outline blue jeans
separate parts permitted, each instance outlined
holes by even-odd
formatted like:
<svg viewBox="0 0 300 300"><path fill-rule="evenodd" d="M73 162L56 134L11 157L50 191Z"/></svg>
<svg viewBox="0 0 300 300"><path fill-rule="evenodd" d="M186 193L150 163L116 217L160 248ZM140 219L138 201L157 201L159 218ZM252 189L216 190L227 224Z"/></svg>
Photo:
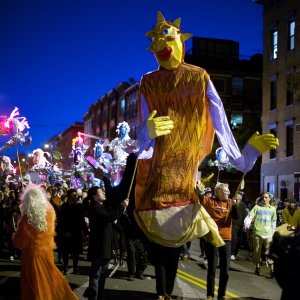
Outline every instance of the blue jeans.
<svg viewBox="0 0 300 300"><path fill-rule="evenodd" d="M109 259L102 259L98 258L91 261L91 267L89 277L89 286L87 295L89 300L95 300L104 299L104 287L108 269Z"/></svg>
<svg viewBox="0 0 300 300"><path fill-rule="evenodd" d="M214 247L211 243L207 242L205 244L205 248L206 256L208 261L207 282L207 296L214 296L214 292L215 280L216 270L218 262L219 257L219 262L220 272L219 281L218 298L225 296L226 292L227 285L229 277L230 258L231 254L231 241L225 241L225 245L220 247Z"/></svg>

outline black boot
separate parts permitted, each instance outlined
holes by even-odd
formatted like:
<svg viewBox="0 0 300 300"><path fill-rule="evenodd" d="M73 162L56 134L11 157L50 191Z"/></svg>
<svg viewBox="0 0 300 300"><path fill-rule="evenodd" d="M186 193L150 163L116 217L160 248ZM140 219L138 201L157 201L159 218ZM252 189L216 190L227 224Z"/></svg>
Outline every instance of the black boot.
<svg viewBox="0 0 300 300"><path fill-rule="evenodd" d="M65 266L63 268L63 273L64 275L68 275L68 266L63 265Z"/></svg>
<svg viewBox="0 0 300 300"><path fill-rule="evenodd" d="M260 267L256 267L255 272L256 275L261 276Z"/></svg>

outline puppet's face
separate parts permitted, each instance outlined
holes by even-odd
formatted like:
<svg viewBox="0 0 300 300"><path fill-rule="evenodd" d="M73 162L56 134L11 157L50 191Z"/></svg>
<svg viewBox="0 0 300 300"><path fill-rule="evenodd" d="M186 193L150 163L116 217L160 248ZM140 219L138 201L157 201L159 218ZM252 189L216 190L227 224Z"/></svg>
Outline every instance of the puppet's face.
<svg viewBox="0 0 300 300"><path fill-rule="evenodd" d="M4 170L9 170L11 165L11 161L9 157L5 156L2 157L1 165L1 169Z"/></svg>
<svg viewBox="0 0 300 300"><path fill-rule="evenodd" d="M75 148L82 148L83 144L83 138L80 136L79 136L75 138Z"/></svg>
<svg viewBox="0 0 300 300"><path fill-rule="evenodd" d="M166 23L160 29L152 38L152 44L151 48L160 66L166 69L170 70L175 69L180 65L183 60L183 45L180 38L180 34L175 27L171 26Z"/></svg>
<svg viewBox="0 0 300 300"><path fill-rule="evenodd" d="M98 140L95 144L95 155L94 153L95 159L96 159L100 158L102 155L103 151L103 147L101 142L99 141Z"/></svg>
<svg viewBox="0 0 300 300"><path fill-rule="evenodd" d="M42 152L38 150L35 150L33 153L33 164L40 164L42 161Z"/></svg>
<svg viewBox="0 0 300 300"><path fill-rule="evenodd" d="M165 21L163 15L158 11L157 18L157 24L152 30L145 35L151 37L152 43L148 50L152 50L160 66L166 69L171 70L175 69L183 62L184 50L183 42L191 36L188 34L182 34L180 30L180 19L177 19L172 23Z"/></svg>
<svg viewBox="0 0 300 300"><path fill-rule="evenodd" d="M127 128L125 124L121 124L119 128L119 136L122 140L127 134Z"/></svg>

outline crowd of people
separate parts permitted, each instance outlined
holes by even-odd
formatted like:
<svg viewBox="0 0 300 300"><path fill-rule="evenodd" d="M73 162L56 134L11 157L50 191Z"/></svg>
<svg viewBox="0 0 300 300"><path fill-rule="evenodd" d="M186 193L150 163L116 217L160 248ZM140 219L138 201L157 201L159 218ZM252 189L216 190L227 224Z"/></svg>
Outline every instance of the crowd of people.
<svg viewBox="0 0 300 300"><path fill-rule="evenodd" d="M50 299L76 299L64 277L69 271L69 259L72 254L74 275L79 273L78 259L83 250L83 236L87 241L87 256L91 263L89 278L89 285L84 294L89 300L104 299L108 263L118 252L122 262L127 251L128 278L144 279L143 273L149 261L155 268L156 299L167 300L172 298L178 264L182 248L186 259L191 241L200 238L201 251L207 262L207 299L214 299L217 264L220 266L219 287L217 293L217 300L225 300L231 260L235 260L240 248L247 243L255 265L255 274L261 276L261 264L265 261L272 277L278 275L278 254L272 256L272 241L274 233L282 234L277 221L290 223L286 230L290 231L299 225L298 209L292 201L283 209L277 209L272 203L272 194L264 191L252 206L245 205L243 193L230 191L228 184L217 182L209 194L197 186L195 171L210 152L215 135L233 167L245 174L250 171L261 154L280 145L278 139L271 134L261 135L257 132L252 135L241 151L238 147L228 122L223 104L208 73L204 69L184 63L185 48L184 43L191 35L181 31L179 18L172 22L165 19L162 13L158 11L156 25L146 34L152 41L150 47L159 65L158 69L143 76L140 83L138 100L139 128L137 135L137 144L133 144L123 137L124 144L135 149L131 154L122 152L116 153L118 158L126 158L126 164L122 179L115 187L103 173L104 167L96 169L95 177L100 178L104 185L95 185L84 191L66 187L29 184L23 192L23 185L20 190L11 192L4 188L1 203L1 229L5 234L5 241L1 239L1 249L5 244L9 250L8 258L13 260L18 248L22 253L21 285L23 299L49 299L45 297L35 298L27 292L28 286L36 286L40 293L46 292ZM57 246L58 261L62 260L62 273L54 264L54 239ZM78 158L82 153L75 148L74 163L79 164ZM41 273L39 280L31 281ZM281 283L282 288L286 290L286 283ZM294 299L286 297L284 292L282 299ZM46 241L51 247L45 247ZM23 241L23 236L29 237ZM53 275L55 280L49 280ZM29 245L27 241L34 241Z"/></svg>
<svg viewBox="0 0 300 300"><path fill-rule="evenodd" d="M103 177L102 185L83 190L50 185L28 185L24 192L15 186L5 186L0 189L1 256L11 261L22 256L21 280L22 294L28 282L24 281L22 272L32 263L28 256L33 260L33 256L23 243L25 234L33 235L31 239L37 240L37 232L41 231L33 221L28 222L28 218L36 218L37 224L42 219L33 216L39 206L30 203L32 197L47 202L45 213L47 222L53 223L53 232L46 234L50 227L49 223L44 233L50 246L46 248L52 253L43 253L51 263L51 277L58 272L54 270L54 257L58 260L55 262L64 276L69 272L69 258L72 257L72 274L80 274L78 266L79 256L87 249L87 257L91 264L88 288L84 295L89 299L104 299L104 289L108 268L108 263L112 260L127 260L128 280L145 279L143 274L149 263L153 264L156 270L158 288L160 293L172 294L180 251L187 255L191 243L184 244L181 248L168 248L168 261L163 261L165 248L149 241L137 225L133 216L134 208L134 194L131 190L127 200L126 196L136 160L136 155L130 154L125 170L124 178L118 187L112 186L107 178ZM217 248L204 237L200 238L199 250L207 264L207 299L214 299L215 276L218 263L220 268L218 299L224 299L229 278L230 261L237 259L240 249L247 249L252 255L254 266L254 274L262 276L261 267L265 266L270 269L270 278L276 277L276 260L273 256L275 250L271 251L274 233L285 223L294 229L300 226L300 211L294 198L276 202L269 192L262 193L255 201L247 201L243 192L238 190L231 198L228 184L218 183L213 190L209 188L198 192L200 203L216 223L221 236L225 244ZM168 274L172 279L163 286L165 279L158 274ZM30 272L50 272L42 267ZM113 230L116 222L121 230ZM56 275L58 281L64 281L63 277ZM33 247L43 248L42 242ZM29 229L20 228L29 225L34 227ZM150 256L145 249L149 247L151 254ZM24 299L32 299L24 294ZM119 247L123 239L123 248ZM58 253L54 256L54 249ZM23 261L27 263L23 268ZM172 299L166 297L159 299ZM54 292L53 287L49 288Z"/></svg>
<svg viewBox="0 0 300 300"><path fill-rule="evenodd" d="M73 274L80 274L79 257L86 254L86 259L91 262L90 283L85 295L90 299L102 299L108 264L111 259L120 264L127 259L128 273L128 280L145 279L143 273L147 266L148 262L145 240L133 217L134 201L129 206L129 200L122 196L128 188L127 180L131 180L133 173L131 161L135 164L136 156L132 153L128 159L123 178L118 186L112 186L109 179L105 177L100 186L94 185L87 189L76 189L60 184L43 183L39 185L31 183L20 185L5 185L0 188L0 225L1 257L12 261L17 258L24 260L28 249L21 243L24 236L20 237L21 227L31 225L31 217L39 206L35 204L28 204L31 210L27 214L26 221L22 221L24 214L25 201L31 203L30 193L37 192L38 196L34 201L43 203L46 198L48 205L43 218L48 220L48 213L52 215L45 235L49 244L47 249L51 252L52 261L47 253L43 253L51 263L51 274L47 274L47 270L43 268L32 270L32 272L41 272L46 276L52 276L54 268L54 260L63 275L68 275L70 268ZM24 292L27 284L32 284L32 282L25 282L21 279L22 299L47 299L42 297L32 298ZM66 297L61 297L54 293L55 287L50 287L44 291L54 290L48 299L73 299ZM31 245L31 258L40 246ZM38 228L33 228L34 234L31 238L36 240ZM24 277L23 266L20 277ZM48 232L51 223L52 233ZM26 258L28 267L31 262ZM134 197L133 192L128 198ZM119 230L115 229L118 223ZM47 212L51 206L51 212ZM72 258L72 264L68 261ZM104 172L100 171L102 177ZM119 246L123 243L123 248ZM36 221L40 220L37 216Z"/></svg>

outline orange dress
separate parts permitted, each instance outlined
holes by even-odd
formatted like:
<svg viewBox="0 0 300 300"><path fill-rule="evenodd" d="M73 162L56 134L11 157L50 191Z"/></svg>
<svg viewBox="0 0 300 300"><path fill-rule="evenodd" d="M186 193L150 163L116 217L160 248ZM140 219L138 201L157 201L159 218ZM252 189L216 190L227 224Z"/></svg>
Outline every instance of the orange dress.
<svg viewBox="0 0 300 300"><path fill-rule="evenodd" d="M26 215L22 216L18 224L18 228L13 237L13 240L16 247L22 250L22 258L20 279L21 283L21 300L69 300L78 299L70 287L68 282L54 263L54 258L53 251L55 247L54 238L55 233L54 224L56 216L53 207L49 204L47 211L47 219L48 227L47 231L43 232L35 230L29 223Z"/></svg>

